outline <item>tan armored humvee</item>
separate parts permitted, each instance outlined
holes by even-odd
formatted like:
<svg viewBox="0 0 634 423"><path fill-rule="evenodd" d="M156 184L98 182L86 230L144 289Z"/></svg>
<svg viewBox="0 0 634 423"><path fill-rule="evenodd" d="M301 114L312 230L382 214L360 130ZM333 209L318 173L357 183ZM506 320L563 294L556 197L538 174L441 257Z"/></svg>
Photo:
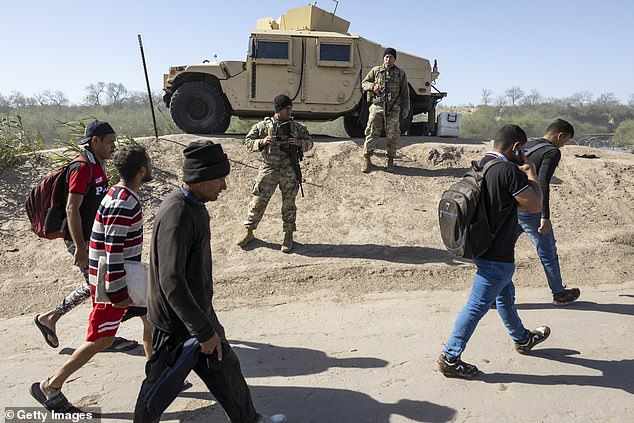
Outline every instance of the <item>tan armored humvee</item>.
<svg viewBox="0 0 634 423"><path fill-rule="evenodd" d="M173 67L164 76L164 100L176 125L186 133L223 133L228 129L231 116L258 119L272 115L272 99L281 92L293 99L293 116L300 120L331 120L344 116L345 131L352 137L362 137L367 122L369 105L361 87L361 82L371 68L382 63L384 46L348 32L349 22L312 4L287 11L278 21L272 18L259 19L255 28L251 33L246 61L220 61ZM410 88L411 109L410 117L401 120L401 130L410 134L433 134L435 130L435 107L446 94L435 89L433 84L439 74L435 62L432 70L429 60L399 51L397 46L393 46L398 50L397 65L406 72ZM427 121L412 124L412 115L427 113Z"/></svg>

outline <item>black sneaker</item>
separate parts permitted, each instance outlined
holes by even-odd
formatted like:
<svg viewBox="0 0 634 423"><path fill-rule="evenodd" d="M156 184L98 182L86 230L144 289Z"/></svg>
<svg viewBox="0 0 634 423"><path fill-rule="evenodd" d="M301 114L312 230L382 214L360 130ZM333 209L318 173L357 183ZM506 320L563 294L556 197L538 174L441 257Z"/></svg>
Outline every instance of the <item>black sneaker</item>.
<svg viewBox="0 0 634 423"><path fill-rule="evenodd" d="M452 362L448 361L444 354L441 354L437 362L438 369L445 377L452 378L472 379L477 375L479 371L476 366L466 363L458 359Z"/></svg>
<svg viewBox="0 0 634 423"><path fill-rule="evenodd" d="M553 294L553 305L560 306L564 306L573 302L579 298L580 294L580 290L577 288L570 289L565 289L563 293L559 294Z"/></svg>
<svg viewBox="0 0 634 423"><path fill-rule="evenodd" d="M515 348L518 353L522 354L526 354L535 346L540 343L544 341L549 337L550 333L550 328L546 326L541 326L530 332L529 338L526 342L520 343L515 343Z"/></svg>

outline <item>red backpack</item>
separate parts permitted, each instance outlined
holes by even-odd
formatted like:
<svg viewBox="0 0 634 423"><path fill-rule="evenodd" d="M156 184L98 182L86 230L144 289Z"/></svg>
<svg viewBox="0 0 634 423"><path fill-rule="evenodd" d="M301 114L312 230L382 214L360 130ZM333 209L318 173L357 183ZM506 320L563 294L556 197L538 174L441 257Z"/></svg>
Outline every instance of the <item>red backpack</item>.
<svg viewBox="0 0 634 423"><path fill-rule="evenodd" d="M61 238L65 236L66 230L66 205L68 194L68 169L76 163L86 163L90 170L90 182L86 192L93 183L93 170L90 162L85 155L80 155L74 159L67 165L52 172L36 185L27 196L25 202L26 210L33 232L39 237L49 239Z"/></svg>

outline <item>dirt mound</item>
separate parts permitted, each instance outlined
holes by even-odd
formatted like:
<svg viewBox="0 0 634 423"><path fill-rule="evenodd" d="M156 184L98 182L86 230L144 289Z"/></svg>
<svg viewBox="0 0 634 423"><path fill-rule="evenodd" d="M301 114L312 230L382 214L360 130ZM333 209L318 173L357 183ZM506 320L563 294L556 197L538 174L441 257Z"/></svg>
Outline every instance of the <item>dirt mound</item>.
<svg viewBox="0 0 634 423"><path fill-rule="evenodd" d="M299 297L321 295L337 301L353 301L359 296L372 292L430 289L463 289L470 286L473 269L469 262L458 259L442 249L437 228L436 206L441 192L466 171L471 161L481 157L488 146L476 140L411 137L402 140L395 174L385 172L385 156L380 154L374 158L375 170L367 175L360 172L362 149L359 140L316 137L315 149L307 153L303 164L305 198L298 197L297 246L293 254L285 255L278 250L283 239L279 193L275 194L256 233L257 239L245 251L234 245L246 213L251 187L259 162L256 154L247 153L242 146L242 137L224 138L206 137L220 143L233 161L227 189L215 203L208 204L211 218L217 305L221 309L245 305L287 302ZM634 269L634 207L634 155L569 146L562 150L563 157L551 189L552 214L564 279L571 285L594 285L632 281ZM46 154L33 162L3 173L0 182L0 315L6 317L39 311L52 306L82 279L61 242L37 239L30 231L22 205L29 188L48 171ZM150 238L153 219L161 199L179 184L182 145L200 137L188 135L168 136L171 142L140 139L153 157L156 179L141 190L144 203L146 242ZM519 286L547 286L531 243L524 236L518 243L516 281ZM601 157L591 160L575 157L575 154L593 153Z"/></svg>

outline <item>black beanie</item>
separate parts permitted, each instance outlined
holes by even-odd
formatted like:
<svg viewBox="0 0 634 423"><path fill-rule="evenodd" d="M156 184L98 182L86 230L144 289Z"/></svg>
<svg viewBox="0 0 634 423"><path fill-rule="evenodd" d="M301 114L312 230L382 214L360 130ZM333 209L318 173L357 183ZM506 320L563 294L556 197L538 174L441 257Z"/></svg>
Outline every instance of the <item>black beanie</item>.
<svg viewBox="0 0 634 423"><path fill-rule="evenodd" d="M396 60L397 55L396 50L393 48L389 47L385 49L383 57L384 57L389 54L392 55Z"/></svg>
<svg viewBox="0 0 634 423"><path fill-rule="evenodd" d="M183 181L187 183L192 183L224 177L230 173L230 164L227 156L223 151L222 146L209 141L193 142L183 150L184 157L183 170Z"/></svg>
<svg viewBox="0 0 634 423"><path fill-rule="evenodd" d="M274 98L274 105L275 111L276 113L280 111L286 107L293 104L291 100L287 95L281 94Z"/></svg>

